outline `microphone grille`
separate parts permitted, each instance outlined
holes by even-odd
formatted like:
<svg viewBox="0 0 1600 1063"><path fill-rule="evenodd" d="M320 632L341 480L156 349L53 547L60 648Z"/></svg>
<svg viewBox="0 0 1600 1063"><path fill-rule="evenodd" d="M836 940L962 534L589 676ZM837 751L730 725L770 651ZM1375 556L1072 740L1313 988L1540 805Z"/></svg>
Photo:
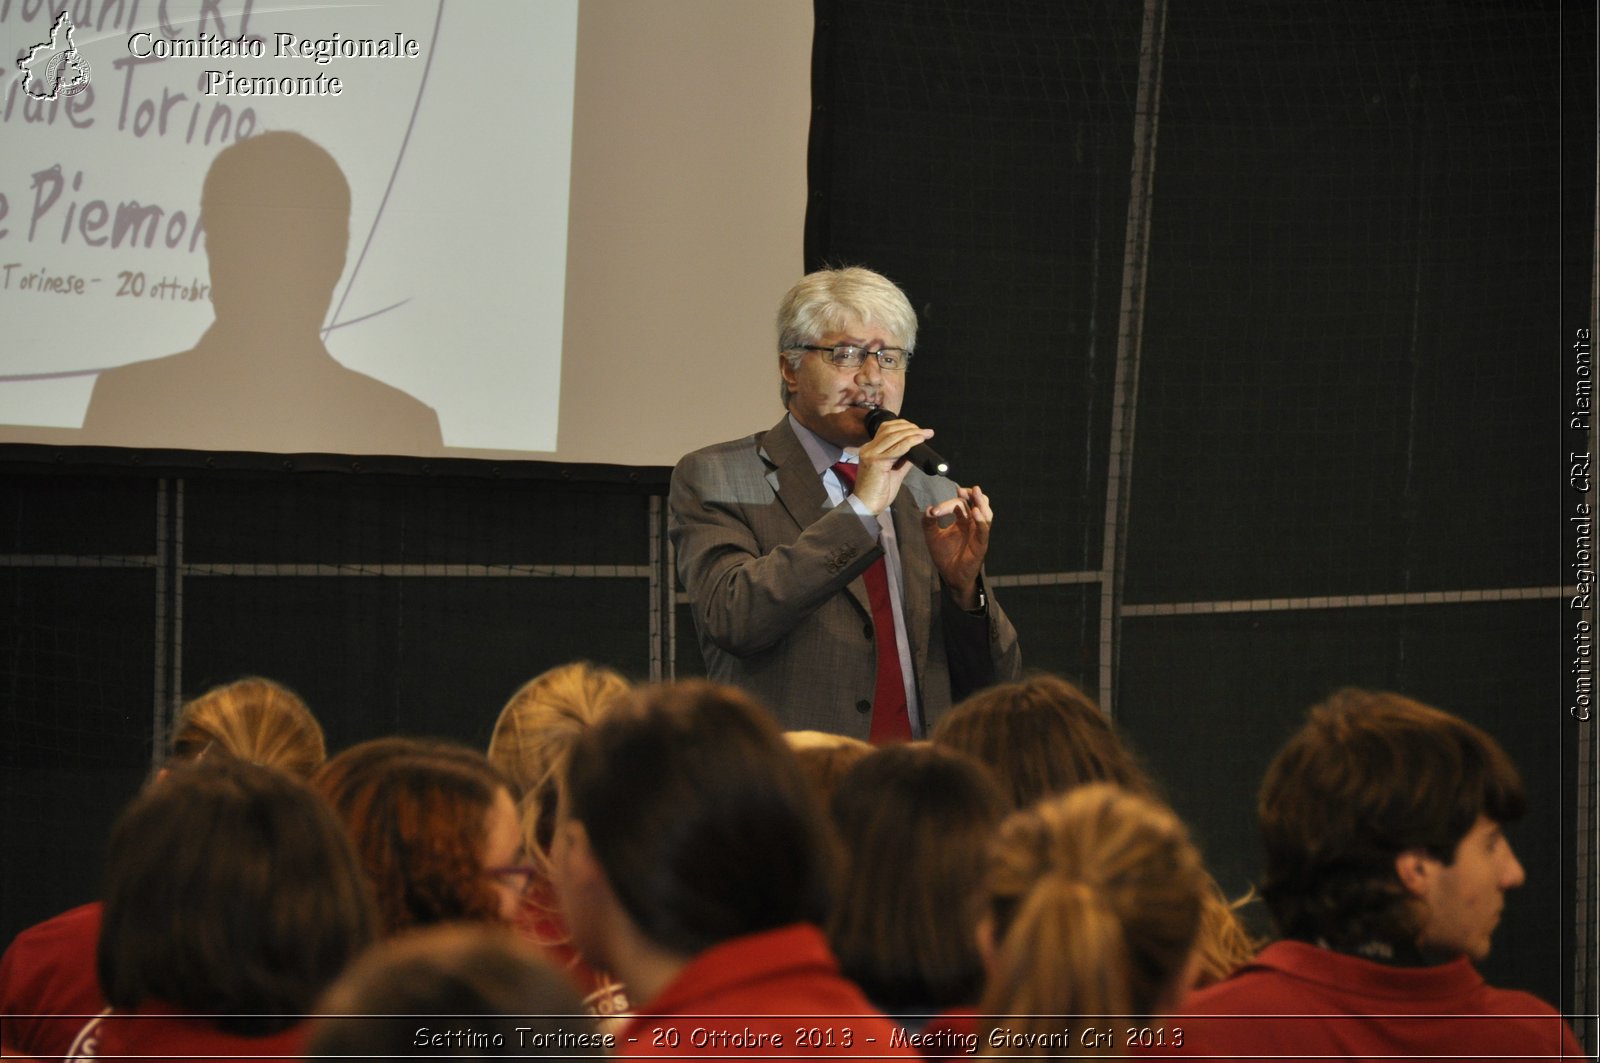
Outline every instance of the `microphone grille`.
<svg viewBox="0 0 1600 1063"><path fill-rule="evenodd" d="M883 407L877 407L870 410L865 417L865 424L870 434L874 436L884 422L892 420L899 419L898 413Z"/></svg>

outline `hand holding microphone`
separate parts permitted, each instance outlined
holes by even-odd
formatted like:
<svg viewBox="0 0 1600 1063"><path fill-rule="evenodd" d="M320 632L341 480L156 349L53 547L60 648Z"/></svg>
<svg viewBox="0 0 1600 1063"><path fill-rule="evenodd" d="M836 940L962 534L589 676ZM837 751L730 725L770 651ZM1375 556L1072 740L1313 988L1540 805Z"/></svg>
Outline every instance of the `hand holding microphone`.
<svg viewBox="0 0 1600 1063"><path fill-rule="evenodd" d="M955 496L925 509L922 520L924 533L934 565L955 601L969 612L982 606L977 584L988 545L994 516L989 500L979 486L957 487ZM923 433L932 433L904 420L895 412L878 406L867 413L865 422L872 440L863 451L863 464L873 444L883 444L886 455L900 452L892 482L874 513L889 505L911 463L930 475L947 475L950 464L928 445ZM858 482L857 496L866 501L860 488L869 478L865 473ZM873 488L867 491L876 498L880 490Z"/></svg>
<svg viewBox="0 0 1600 1063"><path fill-rule="evenodd" d="M912 446L905 457L928 475L948 475L949 463L924 441ZM865 424L871 436L876 437L880 429L886 422L903 420L897 412L881 407L877 407L866 413Z"/></svg>
<svg viewBox="0 0 1600 1063"><path fill-rule="evenodd" d="M978 579L987 550L994 513L987 497L977 485L957 489L955 497L928 508L923 515L923 529L934 564L955 601L964 609L970 611L981 607L982 601L978 589ZM949 465L925 440L919 440L906 451L904 457L929 475L948 475ZM869 411L864 422L875 440L885 425L908 424L893 411L880 407Z"/></svg>
<svg viewBox="0 0 1600 1063"><path fill-rule="evenodd" d="M859 471L852 495L873 514L881 513L890 506L915 463L913 448L924 444L934 432L873 406L866 411L864 426L870 437L859 449Z"/></svg>

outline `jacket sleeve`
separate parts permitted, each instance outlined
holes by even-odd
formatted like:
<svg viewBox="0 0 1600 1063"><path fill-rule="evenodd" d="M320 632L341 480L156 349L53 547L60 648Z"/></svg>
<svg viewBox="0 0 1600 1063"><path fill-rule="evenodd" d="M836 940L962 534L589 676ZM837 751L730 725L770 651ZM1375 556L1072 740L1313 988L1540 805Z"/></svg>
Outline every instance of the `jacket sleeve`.
<svg viewBox="0 0 1600 1063"><path fill-rule="evenodd" d="M728 653L742 658L773 646L825 602L845 589L883 550L849 505L839 505L801 530L761 475L745 475L728 465L729 456L713 449L690 454L675 467L669 492L669 531L680 579L692 597L696 620L705 636Z"/></svg>
<svg viewBox="0 0 1600 1063"><path fill-rule="evenodd" d="M991 685L1018 681L1021 677L1021 657L1017 633L992 590L985 586L986 606L984 615L974 616L961 609L947 589L942 596L942 624L950 679L952 700L957 702Z"/></svg>

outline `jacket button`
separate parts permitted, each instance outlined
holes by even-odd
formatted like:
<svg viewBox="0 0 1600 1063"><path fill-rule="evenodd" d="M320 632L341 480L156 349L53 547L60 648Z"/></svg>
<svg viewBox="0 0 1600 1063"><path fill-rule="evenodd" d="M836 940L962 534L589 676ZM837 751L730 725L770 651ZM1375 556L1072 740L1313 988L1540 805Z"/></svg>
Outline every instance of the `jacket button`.
<svg viewBox="0 0 1600 1063"><path fill-rule="evenodd" d="M869 640L873 638L874 634L873 626L870 623L864 626L863 631L864 636Z"/></svg>
<svg viewBox="0 0 1600 1063"><path fill-rule="evenodd" d="M865 714L871 712L871 705L870 701L864 699L856 702L856 708L858 712Z"/></svg>

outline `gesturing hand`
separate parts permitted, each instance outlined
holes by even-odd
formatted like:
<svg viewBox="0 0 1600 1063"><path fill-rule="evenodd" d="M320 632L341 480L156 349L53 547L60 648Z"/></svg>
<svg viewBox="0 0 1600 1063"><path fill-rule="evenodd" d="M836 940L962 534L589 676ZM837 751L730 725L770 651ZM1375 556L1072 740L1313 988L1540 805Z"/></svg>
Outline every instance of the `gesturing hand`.
<svg viewBox="0 0 1600 1063"><path fill-rule="evenodd" d="M977 579L987 551L994 514L987 497L977 485L958 489L956 497L927 508L923 515L923 529L933 561L942 578L962 608L970 610L978 607Z"/></svg>

